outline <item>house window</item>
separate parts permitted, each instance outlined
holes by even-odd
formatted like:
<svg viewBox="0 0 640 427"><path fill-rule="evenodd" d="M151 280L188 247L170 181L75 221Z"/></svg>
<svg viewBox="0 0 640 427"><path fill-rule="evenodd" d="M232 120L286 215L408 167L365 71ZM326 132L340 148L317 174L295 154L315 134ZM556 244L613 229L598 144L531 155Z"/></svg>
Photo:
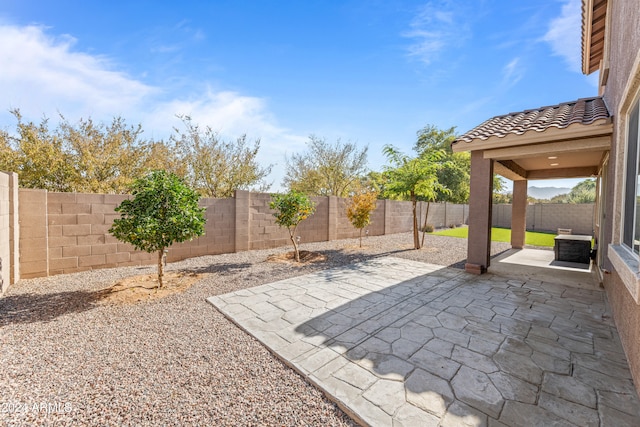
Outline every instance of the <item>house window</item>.
<svg viewBox="0 0 640 427"><path fill-rule="evenodd" d="M637 100L634 105L631 111L628 122L629 124L627 136L627 152L624 201L623 222L623 244L631 249L638 255L640 248L640 180L639 153L640 137L639 127L640 117L640 100Z"/></svg>

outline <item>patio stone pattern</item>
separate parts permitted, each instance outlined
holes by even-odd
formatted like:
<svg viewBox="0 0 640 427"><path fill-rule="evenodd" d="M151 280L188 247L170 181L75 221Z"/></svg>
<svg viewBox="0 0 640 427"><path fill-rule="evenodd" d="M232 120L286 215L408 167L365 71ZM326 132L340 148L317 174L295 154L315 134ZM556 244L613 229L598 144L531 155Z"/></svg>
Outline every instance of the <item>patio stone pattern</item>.
<svg viewBox="0 0 640 427"><path fill-rule="evenodd" d="M640 404L603 290L528 279L521 280L490 274L475 276L456 269L391 257L387 257L289 279L207 299L222 313L269 348L273 353L322 390L360 424L375 426L611 426L640 425Z"/></svg>

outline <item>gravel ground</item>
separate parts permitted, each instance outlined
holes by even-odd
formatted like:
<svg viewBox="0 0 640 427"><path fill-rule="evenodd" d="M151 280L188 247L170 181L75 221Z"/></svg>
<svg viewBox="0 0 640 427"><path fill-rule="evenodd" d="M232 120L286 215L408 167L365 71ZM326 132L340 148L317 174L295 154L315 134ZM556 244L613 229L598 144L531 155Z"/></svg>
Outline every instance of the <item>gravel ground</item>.
<svg viewBox="0 0 640 427"><path fill-rule="evenodd" d="M169 265L168 270L187 269L210 274L183 293L143 304L112 306L97 304L99 292L121 278L156 271L150 267L131 267L100 270L21 281L12 286L0 302L0 425L96 425L353 426L352 420L299 375L284 365L254 339L236 327L204 300L208 297L379 256L394 256L461 268L466 257L466 239L428 235L426 245L420 252L411 249L412 235L404 233L363 239L365 248L359 249L355 239L301 245L301 249L320 252L328 256L326 261L302 266L265 261L268 255L286 252L291 248L274 249L194 258ZM511 247L505 243L494 243L493 252L498 253Z"/></svg>

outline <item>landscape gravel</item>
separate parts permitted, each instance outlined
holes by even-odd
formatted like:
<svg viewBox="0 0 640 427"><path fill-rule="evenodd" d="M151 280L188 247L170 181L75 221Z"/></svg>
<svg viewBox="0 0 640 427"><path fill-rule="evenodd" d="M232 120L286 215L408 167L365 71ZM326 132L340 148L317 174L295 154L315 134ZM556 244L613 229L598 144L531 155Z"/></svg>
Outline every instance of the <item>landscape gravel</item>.
<svg viewBox="0 0 640 427"><path fill-rule="evenodd" d="M207 297L380 256L393 256L461 268L466 257L466 239L428 235L423 249L413 251L411 233L365 238L361 249L356 239L304 244L300 249L322 253L327 257L324 261L301 265L267 261L268 256L291 251L290 247L200 257L169 264L168 270L186 270L207 273L206 277L184 292L160 300L128 305L99 304L100 292L122 278L155 272L152 266L105 269L19 281L0 300L0 425L101 425L316 426L353 426L353 421L301 376L282 363L258 342L235 326L206 301ZM494 255L510 248L508 243L493 243Z"/></svg>

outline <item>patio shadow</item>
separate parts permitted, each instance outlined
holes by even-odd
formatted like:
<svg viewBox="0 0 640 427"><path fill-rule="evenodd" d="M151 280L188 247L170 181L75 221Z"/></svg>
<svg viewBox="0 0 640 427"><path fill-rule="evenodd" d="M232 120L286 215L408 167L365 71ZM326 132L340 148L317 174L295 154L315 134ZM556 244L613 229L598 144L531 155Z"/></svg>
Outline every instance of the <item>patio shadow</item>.
<svg viewBox="0 0 640 427"><path fill-rule="evenodd" d="M220 311L262 342L280 358L322 389L356 420L372 425L430 425L486 425L498 420L505 425L600 425L602 414L611 412L601 397L608 393L639 403L619 340L606 306L603 292L597 289L581 289L560 284L522 281L494 275L473 276L458 270L403 259L386 257L346 267L326 270L209 299Z"/></svg>

